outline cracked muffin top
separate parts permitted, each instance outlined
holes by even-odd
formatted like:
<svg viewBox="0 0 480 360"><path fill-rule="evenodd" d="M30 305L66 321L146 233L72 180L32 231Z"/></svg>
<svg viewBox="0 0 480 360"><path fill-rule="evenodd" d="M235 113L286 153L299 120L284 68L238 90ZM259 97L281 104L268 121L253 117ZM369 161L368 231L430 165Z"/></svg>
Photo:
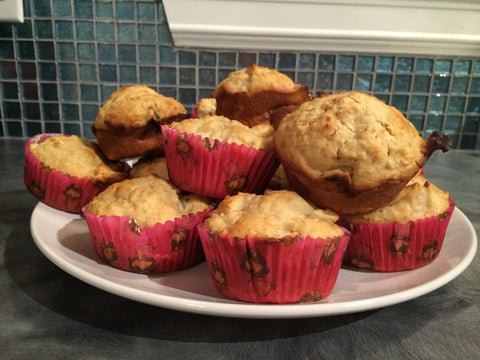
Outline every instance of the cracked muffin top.
<svg viewBox="0 0 480 360"><path fill-rule="evenodd" d="M427 148L426 142L419 134L414 125L403 116L398 110L375 97L361 92L345 92L314 99L301 105L296 111L286 116L281 122L276 132L275 147L282 161L288 166L306 173L311 178L334 176L341 173L348 173L353 188L359 190L371 188L386 180L402 179L406 174L411 178L423 163Z"/></svg>
<svg viewBox="0 0 480 360"><path fill-rule="evenodd" d="M94 129L100 129L111 128L118 129L143 126L153 119L158 122L165 123L161 120L168 120L180 114L186 114L186 110L183 105L173 98L165 96L144 85L134 85L136 86L123 87L112 93L109 98L100 109L94 123Z"/></svg>
<svg viewBox="0 0 480 360"><path fill-rule="evenodd" d="M127 216L136 220L141 228L148 226L153 226L157 223L162 223L187 214L199 212L204 210L210 206L210 201L205 198L195 194L182 193L181 190L166 180L154 175L147 176L124 180L111 185L105 190L92 199L87 208L88 212L101 216Z"/></svg>
<svg viewBox="0 0 480 360"><path fill-rule="evenodd" d="M242 193L232 196L226 197L209 216L204 223L206 229L213 233L241 238L246 236L273 239L292 238L296 236L318 238L323 238L339 236L343 235L343 230L335 223L338 219L338 215L332 211L319 209L313 206L295 192L286 190L268 190L262 195L247 193Z"/></svg>
<svg viewBox="0 0 480 360"><path fill-rule="evenodd" d="M171 127L179 131L196 134L209 139L228 142L253 147L267 151L273 151L274 145L273 146L274 131L271 125L264 123L249 127L238 121L222 116L215 115L211 115L200 118L195 118L187 119L170 124Z"/></svg>
<svg viewBox="0 0 480 360"><path fill-rule="evenodd" d="M87 139L79 137L75 135L68 136L64 135L55 135L39 143L32 143L30 149L36 158L41 162L44 167L57 170L69 175L93 181L109 183L125 179L125 166L122 162L108 160L103 154L97 144Z"/></svg>

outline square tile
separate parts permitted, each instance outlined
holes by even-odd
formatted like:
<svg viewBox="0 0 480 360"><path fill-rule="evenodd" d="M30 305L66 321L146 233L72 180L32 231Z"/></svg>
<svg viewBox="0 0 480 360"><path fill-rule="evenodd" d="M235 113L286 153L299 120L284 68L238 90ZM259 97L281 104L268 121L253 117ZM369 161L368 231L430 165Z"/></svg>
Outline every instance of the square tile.
<svg viewBox="0 0 480 360"><path fill-rule="evenodd" d="M413 90L414 93L426 93L430 92L431 79L431 75L415 75L414 79Z"/></svg>
<svg viewBox="0 0 480 360"><path fill-rule="evenodd" d="M377 92L389 92L391 88L392 82L392 75L381 74L377 74L376 78L375 79L374 91Z"/></svg>
<svg viewBox="0 0 480 360"><path fill-rule="evenodd" d="M467 77L458 77L454 76L452 80L452 83L450 91L454 94L467 94L468 90L469 82L469 78Z"/></svg>
<svg viewBox="0 0 480 360"><path fill-rule="evenodd" d="M357 71L362 72L373 72L374 70L375 62L375 58L372 56L358 56L357 67Z"/></svg>
<svg viewBox="0 0 480 360"><path fill-rule="evenodd" d="M272 69L276 67L276 54L272 53L260 53L258 57L258 65L264 66L265 67L272 68Z"/></svg>
<svg viewBox="0 0 480 360"><path fill-rule="evenodd" d="M451 96L449 100L448 107L448 113L462 113L465 111L466 97L462 96Z"/></svg>
<svg viewBox="0 0 480 360"><path fill-rule="evenodd" d="M212 67L216 65L216 53L213 52L201 51L199 53L199 66L212 66Z"/></svg>
<svg viewBox="0 0 480 360"><path fill-rule="evenodd" d="M394 57L388 56L379 56L378 58L377 56L376 71L379 72L387 72L389 73L393 71L394 59Z"/></svg>
<svg viewBox="0 0 480 360"><path fill-rule="evenodd" d="M136 66L132 65L120 65L119 68L120 83L123 84L130 84L134 85L138 84L136 69Z"/></svg>
<svg viewBox="0 0 480 360"><path fill-rule="evenodd" d="M430 101L428 111L430 113L444 113L445 111L447 97L445 96L444 96L435 95L430 98Z"/></svg>
<svg viewBox="0 0 480 360"><path fill-rule="evenodd" d="M296 55L292 53L280 53L279 55L278 68L281 69L295 69L296 65Z"/></svg>
<svg viewBox="0 0 480 360"><path fill-rule="evenodd" d="M457 59L455 62L454 68L454 72L455 74L459 74L468 75L470 72L472 68L472 62L471 60L461 59Z"/></svg>
<svg viewBox="0 0 480 360"><path fill-rule="evenodd" d="M18 41L16 42L17 50L17 55L18 59L25 60L34 60L35 58L34 42L32 41ZM2 59L6 59L8 57L6 56L1 56ZM0 44L0 47L2 47L2 44Z"/></svg>
<svg viewBox="0 0 480 360"><path fill-rule="evenodd" d="M51 20L36 20L34 21L35 31L35 35L37 39L53 39L53 25Z"/></svg>
<svg viewBox="0 0 480 360"><path fill-rule="evenodd" d="M334 70L335 66L335 56L333 55L320 55L318 59L318 69L321 70Z"/></svg>
<svg viewBox="0 0 480 360"><path fill-rule="evenodd" d="M413 71L414 62L414 58L412 57L399 57L396 62L396 71L400 73L409 73Z"/></svg>
<svg viewBox="0 0 480 360"><path fill-rule="evenodd" d="M369 74L357 74L356 78L355 89L355 90L360 91L368 92L372 90L372 83L373 75Z"/></svg>
<svg viewBox="0 0 480 360"><path fill-rule="evenodd" d="M40 99L43 101L57 101L59 100L58 91L58 86L57 84L43 83L40 87Z"/></svg>
<svg viewBox="0 0 480 360"><path fill-rule="evenodd" d="M196 65L197 62L196 57L196 52L190 51L180 51L179 54L179 64L182 65L189 65L193 66Z"/></svg>
<svg viewBox="0 0 480 360"><path fill-rule="evenodd" d="M300 70L315 70L316 58L315 54L304 53L299 55L299 61L298 66Z"/></svg>
<svg viewBox="0 0 480 360"><path fill-rule="evenodd" d="M424 73L431 74L433 71L433 61L432 59L424 58L418 58L416 62L415 71L417 73Z"/></svg>
<svg viewBox="0 0 480 360"><path fill-rule="evenodd" d="M55 37L56 39L67 40L65 39L73 40L74 38L74 25L72 21L55 21Z"/></svg>
<svg viewBox="0 0 480 360"><path fill-rule="evenodd" d="M157 68L154 66L140 66L139 69L140 82L143 83L157 83Z"/></svg>
<svg viewBox="0 0 480 360"><path fill-rule="evenodd" d="M352 90L353 86L352 87L353 78L353 74L349 73L338 73L337 75L335 89L339 91L348 91Z"/></svg>
<svg viewBox="0 0 480 360"><path fill-rule="evenodd" d="M353 71L355 67L355 56L353 56L341 55L337 57L337 64L336 69L339 71Z"/></svg>
<svg viewBox="0 0 480 360"><path fill-rule="evenodd" d="M442 75L435 75L433 79L432 90L432 92L437 93L448 93L449 91L450 80L450 76L446 76Z"/></svg>
<svg viewBox="0 0 480 360"><path fill-rule="evenodd" d="M98 90L97 85L90 85L82 84L80 87L81 99L82 101L89 102L89 101L96 102L99 100L98 97Z"/></svg>
<svg viewBox="0 0 480 360"><path fill-rule="evenodd" d="M394 91L399 92L409 92L411 88L412 80L412 76L410 75L396 75L394 79Z"/></svg>
<svg viewBox="0 0 480 360"><path fill-rule="evenodd" d="M18 63L20 72L20 76L22 80L35 80L37 75L35 63L29 62L20 62Z"/></svg>
<svg viewBox="0 0 480 360"><path fill-rule="evenodd" d="M60 119L60 115L59 104L57 103L42 103L42 109L43 119L47 121L55 120L59 120Z"/></svg>
<svg viewBox="0 0 480 360"><path fill-rule="evenodd" d="M139 45L138 48L138 60L140 64L156 64L157 62L157 50L156 46L152 45Z"/></svg>
<svg viewBox="0 0 480 360"><path fill-rule="evenodd" d="M333 90L333 77L334 79L333 73L329 73L319 72L318 74L317 72L316 90L319 91L323 91L328 92Z"/></svg>
<svg viewBox="0 0 480 360"><path fill-rule="evenodd" d="M137 19L141 21L151 21L156 19L155 3L153 2L137 2Z"/></svg>
<svg viewBox="0 0 480 360"><path fill-rule="evenodd" d="M98 21L95 23L96 31L96 39L99 41L114 41L115 39L115 26L114 22L110 22Z"/></svg>
<svg viewBox="0 0 480 360"><path fill-rule="evenodd" d="M1 91L2 97L2 101L3 99L12 100L18 100L19 96L18 98L19 93L18 84L15 82L3 82L1 85L2 93Z"/></svg>
<svg viewBox="0 0 480 360"><path fill-rule="evenodd" d="M99 43L97 47L98 59L98 61L102 63L105 62L116 62L117 60L115 45L114 44L106 43Z"/></svg>
<svg viewBox="0 0 480 360"><path fill-rule="evenodd" d="M58 69L59 79L62 81L77 81L77 74L76 65L73 63L59 63L58 65Z"/></svg>

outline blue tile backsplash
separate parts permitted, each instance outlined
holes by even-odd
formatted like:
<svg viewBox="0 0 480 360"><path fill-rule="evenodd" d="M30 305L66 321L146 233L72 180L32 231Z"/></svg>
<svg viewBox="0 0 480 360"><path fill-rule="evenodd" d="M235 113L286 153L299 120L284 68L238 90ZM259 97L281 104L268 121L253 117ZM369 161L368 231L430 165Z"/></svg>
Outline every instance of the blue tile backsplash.
<svg viewBox="0 0 480 360"><path fill-rule="evenodd" d="M209 97L215 86L231 72L254 63L276 69L288 75L296 82L308 86L312 93L355 90L368 92L396 107L413 123L425 138L436 129L450 134L456 149L480 150L480 58L456 58L352 53L245 51L235 51L223 49L180 49L173 46L161 1L119 0L57 0L53 1L24 0L25 21L21 24L0 23L0 112L1 116L0 137L27 138L41 132L62 132L94 139L91 127L99 108L112 92L122 86L145 84L167 96L173 96L190 110L200 98Z"/></svg>

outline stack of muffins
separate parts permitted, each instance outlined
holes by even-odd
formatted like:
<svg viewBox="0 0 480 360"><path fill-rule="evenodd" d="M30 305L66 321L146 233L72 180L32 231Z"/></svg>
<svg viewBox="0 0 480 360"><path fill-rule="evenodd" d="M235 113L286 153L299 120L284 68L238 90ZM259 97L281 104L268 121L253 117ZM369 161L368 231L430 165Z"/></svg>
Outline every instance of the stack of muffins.
<svg viewBox="0 0 480 360"><path fill-rule="evenodd" d="M143 85L124 87L114 92L98 112L92 129L98 143L62 134L41 134L30 140L26 145L25 185L37 198L60 210L84 214L98 256L112 266L132 272L159 273L184 269L206 259L214 285L226 297L246 302L269 303L309 302L323 299L331 293L342 264L372 271L394 271L417 268L433 261L439 253L454 206L449 194L437 188L425 178L422 168L434 150L448 151L448 138L436 131L427 141L421 138L415 128L399 111L370 95L358 92L310 95L308 89L275 70L253 65L233 72L215 88L211 98L200 100L190 116L176 99L166 97Z"/></svg>

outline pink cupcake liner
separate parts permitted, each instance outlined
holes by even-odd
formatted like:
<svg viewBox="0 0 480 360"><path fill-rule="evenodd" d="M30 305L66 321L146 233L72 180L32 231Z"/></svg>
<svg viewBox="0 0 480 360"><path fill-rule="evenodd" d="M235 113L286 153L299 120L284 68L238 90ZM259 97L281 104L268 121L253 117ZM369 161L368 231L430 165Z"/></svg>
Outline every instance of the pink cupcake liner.
<svg viewBox="0 0 480 360"><path fill-rule="evenodd" d="M166 125L162 125L165 153L170 179L176 186L184 190L212 198L222 199L229 195L233 195L239 192L260 193L266 188L271 178L279 165L279 161L273 152L264 151L255 148L216 140L211 142L206 138L193 134L178 131Z"/></svg>
<svg viewBox="0 0 480 360"><path fill-rule="evenodd" d="M88 180L66 174L61 171L44 167L40 161L31 153L30 146L34 143L40 143L50 137L59 135L66 136L70 135L50 133L36 135L26 143L25 150L24 183L29 192L43 202L50 206L59 210L74 213L81 213L82 207L90 201L95 196L106 188L108 184Z"/></svg>
<svg viewBox="0 0 480 360"><path fill-rule="evenodd" d="M214 208L210 207L201 212L189 214L164 223L159 223L151 227L139 228L135 220L125 216L100 216L90 213L84 207L83 211L95 250L99 258L106 263L116 268L126 271L151 274L169 272L184 269L195 265L204 260L204 255L198 235L197 226Z"/></svg>
<svg viewBox="0 0 480 360"><path fill-rule="evenodd" d="M351 229L351 238L344 257L344 263L357 268L381 272L390 272L415 269L431 263L439 254L442 247L446 231L455 206L454 201L450 199L450 206L444 214L402 224L394 223L345 225Z"/></svg>
<svg viewBox="0 0 480 360"><path fill-rule="evenodd" d="M241 301L257 303L292 303L317 301L326 297L330 294L335 285L342 262L344 252L349 240L350 233L345 229L344 235L340 237L323 239L322 238L298 237L290 240L276 241L254 238L245 238L241 239L225 236L211 235L201 223L198 229L213 283L218 290L227 298Z"/></svg>

